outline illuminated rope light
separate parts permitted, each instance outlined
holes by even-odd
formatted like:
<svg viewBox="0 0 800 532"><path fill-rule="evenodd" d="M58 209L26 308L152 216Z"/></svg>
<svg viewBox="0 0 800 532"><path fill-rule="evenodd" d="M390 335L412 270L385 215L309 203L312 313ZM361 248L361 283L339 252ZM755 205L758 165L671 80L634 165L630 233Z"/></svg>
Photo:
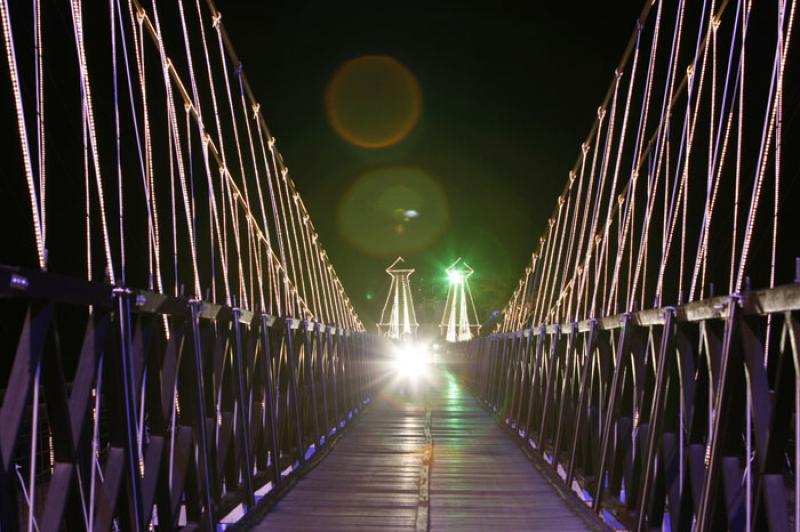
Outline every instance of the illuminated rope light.
<svg viewBox="0 0 800 532"><path fill-rule="evenodd" d="M93 165L99 204L104 247L106 258L106 267L108 279L111 284L116 284L116 279L110 245L110 239L106 213L104 192L100 166L99 151L97 139L90 82L84 46L81 0L72 0L72 18L77 50L82 92L82 102L84 119L87 123L90 151Z"/></svg>
<svg viewBox="0 0 800 532"><path fill-rule="evenodd" d="M558 213L556 227L556 235L561 229L561 237L559 237L555 247L554 248L554 255L557 255L553 272L553 282L548 294L547 285L546 286L547 307L552 310L552 300L554 296L555 287L558 273L560 270L560 264L563 247L564 236L566 229L566 214L568 210L563 208L564 202L563 196L560 196L557 201L558 205Z"/></svg>
<svg viewBox="0 0 800 532"><path fill-rule="evenodd" d="M621 239L623 243L623 247L618 256L622 256L626 247L629 255L626 301L631 301L632 293L632 286L631 279L632 275L633 245L634 238L633 231L628 232L631 227L635 211L637 185L643 158L643 145L646 133L653 85L653 81L661 27L663 2L659 1L654 25L653 36L648 63L643 100L637 129L634 153L632 159L631 178L626 188L625 213L623 222ZM618 278L618 265L615 264L615 272L612 278L612 292L617 289L615 283ZM640 22L637 26L637 32L641 33L642 26ZM626 242L626 234L629 234L629 242Z"/></svg>
<svg viewBox="0 0 800 532"><path fill-rule="evenodd" d="M647 260L646 262L650 223L661 175L661 164L663 159L665 147L668 142L668 135L671 112L671 103L673 99L675 78L680 48L680 39L682 32L684 9L684 1L680 0L678 8L678 14L674 31L669 63L669 74L666 81L665 94L662 104L661 120L658 129L658 134L656 143L657 155L654 171L649 174L648 185L647 203L643 221L638 254L631 293L631 298L628 303L629 311L633 306L633 300L636 296L638 284L641 278L642 289L641 298L645 297L645 288Z"/></svg>
<svg viewBox="0 0 800 532"><path fill-rule="evenodd" d="M286 241L286 245L284 249L288 249L288 263L289 267L287 273L290 277L292 286L296 286L296 278L293 251L289 238L290 230L288 226L284 196L285 187L281 183L281 177L283 180L283 184L286 185L286 177L287 169L281 165L276 168L275 180L278 193L278 202L280 209L280 216L284 230L282 235ZM273 160L276 165L279 164L273 147Z"/></svg>
<svg viewBox="0 0 800 532"><path fill-rule="evenodd" d="M639 63L639 56L642 34L641 24L636 25L636 45L631 63L631 75L628 81L628 93L625 98L625 110L622 120L622 127L617 154L617 158L614 168L614 177L612 190L616 190L625 142L625 137L628 130L628 122L633 94ZM609 305L606 309L606 313L610 312L611 299L614 298L614 304L616 308L616 301L617 287L619 283L619 275L620 265L625 248L624 227L627 220L627 213L622 214L622 205L627 203L629 197L626 197L623 203L616 206L622 218L618 223L617 238L617 251L614 262L614 268L611 278L611 285L609 289ZM612 211L609 207L609 217ZM630 187L630 181L626 187Z"/></svg>
<svg viewBox="0 0 800 532"><path fill-rule="evenodd" d="M200 284L198 265L196 240L192 220L192 211L188 189L181 145L181 138L175 109L170 72L172 67L171 61L167 58L161 34L160 24L157 7L154 1L153 9L156 32L156 39L162 64L162 72L168 107L168 125L171 129L174 142L172 148L174 149L175 161L177 163L178 175L190 244L195 298L202 299L202 290Z"/></svg>
<svg viewBox="0 0 800 532"><path fill-rule="evenodd" d="M259 203L261 211L264 233L267 238L267 244L270 248L271 246L261 184L261 178L259 172L254 145L252 132L249 119L242 80L239 75L240 100L241 108L245 123L249 147L251 156L252 168L256 184ZM265 308L264 290L261 267L259 263L258 281L262 308ZM257 120L258 106L254 104L253 109L253 118Z"/></svg>
<svg viewBox="0 0 800 532"><path fill-rule="evenodd" d="M173 270L173 294L176 298L178 295L180 279L179 280L178 257L177 230L177 215L175 191L176 187L175 180L175 162L173 153L175 140L173 136L171 128L167 127L167 143L168 147L167 152L169 155L169 181L170 203L170 217L172 233L172 248ZM167 109L168 114L170 109Z"/></svg>
<svg viewBox="0 0 800 532"><path fill-rule="evenodd" d="M273 159L274 170L276 181L278 178L278 171L277 166L279 163L282 169L283 166L280 157L274 150L274 142L266 129L266 126L260 113L257 113L259 117L259 126L264 129L268 138L270 139L270 148ZM224 43L228 46L228 41L225 32L224 26L221 21L221 17L217 9L214 7L213 2L208 2L210 8L213 13L213 24L223 38ZM290 287L289 283L288 272L285 279L287 288L286 292L287 298L291 298L293 293L295 297L295 301L300 303L303 307L307 308L304 302L299 300L299 292L296 287ZM247 87L247 83L243 73L241 73L242 82L246 89L248 95L249 101L253 106L256 102L252 98ZM354 323L360 326L360 321L351 310L350 320ZM234 61L236 56L229 47L229 54ZM297 251L298 242L295 239L295 247ZM198 6L198 14L199 12L199 3L195 2ZM248 218L252 219L252 216L248 214ZM292 275L296 280L296 273ZM237 199L242 203L241 197ZM290 261L294 256L290 255ZM292 253L291 245L290 247L290 253ZM245 207L249 211L249 207ZM283 267L285 270L285 262ZM283 199L281 194L280 199ZM344 303L343 301L340 306ZM296 237L296 228L295 235Z"/></svg>
<svg viewBox="0 0 800 532"><path fill-rule="evenodd" d="M307 296L304 270L302 266L302 259L300 249L300 244L297 232L297 227L300 223L299 218L299 213L297 213L297 201L298 195L295 189L288 176L288 170L287 168L285 183L287 198L287 206L290 216L292 235L294 239L294 245L297 261L297 272L299 272L299 283L297 283L302 299L307 300Z"/></svg>
<svg viewBox="0 0 800 532"><path fill-rule="evenodd" d="M317 233L314 231L312 235L312 243L316 252L317 269L318 269L320 288L321 286L322 305L321 310L324 322L329 323L332 318L332 314L330 304L330 297L324 271L322 260L321 250L319 246Z"/></svg>
<svg viewBox="0 0 800 532"><path fill-rule="evenodd" d="M223 46L222 37L220 30L221 18L221 13L217 12L213 17L214 22L213 26L218 37L219 53L222 66L231 124L234 135L234 140L241 177L241 185L244 196L245 204L250 204L243 159L240 146L239 129L234 108L230 79L227 61ZM238 260L240 267L240 272L242 272L242 265L240 239L237 228L236 240ZM244 307L248 306L247 294L246 290L242 290L243 301ZM251 229L248 224L248 243L252 238ZM244 281L243 275L240 275L240 282ZM221 136L219 144L223 143ZM227 172L227 163L225 167ZM240 68L239 64L236 69Z"/></svg>
<svg viewBox="0 0 800 532"><path fill-rule="evenodd" d="M242 289L243 303L254 299L255 282L259 283L262 308L265 304L263 281L265 273L261 261L263 244L271 286L278 287L272 280L283 272L286 299L293 299L301 313L311 317L320 314L324 305L334 305L340 324L363 330L363 325L358 318L338 276L318 243L305 208L291 181L269 135L272 164L281 168L284 184L279 189L283 227L278 240L286 239L292 261L291 282L285 264L273 253L264 204L261 196L261 221L257 220L250 208L244 159L239 142L238 127L226 72L229 106L236 136L242 183L239 187L225 164L219 112L216 108L219 150L204 128L200 112L197 85L191 63L190 70L194 102L189 96L165 51L157 8L153 5L154 25L136 0L128 1L143 119L140 132L126 40L119 0L110 0L110 11L116 157L119 210L120 280L125 284L125 265L124 204L119 105L117 26L114 18L119 16L121 49L124 59L147 212L148 262L151 288L155 285L163 293L160 265L161 255L153 150L153 133L151 129L145 65L145 28L158 47L167 102L167 143L169 160L173 266L175 270L175 291L179 287L176 186L180 186L191 251L195 293L198 298L202 296L197 261L196 208L192 159L191 118L197 123L209 184L209 235L213 271L215 245L219 245L223 274L227 278L228 229L235 240L241 284L249 276L249 290ZM82 10L80 0L73 0L72 14L81 78L83 116L85 189L86 193L87 267L92 277L92 208L90 170L94 173L98 197L108 280L116 284L117 279L111 246L99 157L99 145L95 130L94 111L84 44ZM221 172L223 203L221 225L215 197L215 187L209 169L209 153L216 158ZM42 129L37 135L40 145L39 191L44 191L43 83L38 90L37 102ZM240 94L255 173L258 168L246 106L244 86L240 78ZM177 90L184 103L186 136L182 138L173 90ZM257 120L265 167L269 173L269 162L263 144L263 119L256 107L253 119ZM241 228L248 232L246 269L243 262L239 236ZM191 58L182 1L179 6L188 62ZM224 64L223 35L219 15L215 13L214 20ZM37 211L42 216L45 204L34 197L32 202L35 219ZM10 21L3 20L8 44L14 45L10 33ZM36 194L33 166L29 163L31 191ZM210 63L207 57L210 86L214 91ZM310 297L314 310L307 305L306 296ZM39 248L46 254L43 237ZM7 16L7 0L2 1ZM231 228L227 227L227 216L231 221ZM189 167L184 166L188 153ZM212 275L212 291L216 279ZM260 179L256 178L260 193Z"/></svg>
<svg viewBox="0 0 800 532"><path fill-rule="evenodd" d="M738 112L735 180L733 214L729 282L729 293L733 293L734 289L736 254L738 239L739 206L741 189L742 159L744 108L746 41L748 24L752 3L748 0L742 9L745 13L744 22L742 26L740 60L740 66L738 84L739 91ZM703 296L703 288L701 284L701 299Z"/></svg>
<svg viewBox="0 0 800 532"><path fill-rule="evenodd" d="M688 301L694 301L699 277L702 270L701 289L701 299L705 282L706 261L708 246L708 241L724 165L726 160L734 114L733 103L739 90L738 81L734 83L731 107L727 114L724 132L722 132L723 118L728 100L728 91L730 87L735 45L735 36L739 27L742 2L739 0L736 12L736 16L733 28L728 57L728 63L717 134L716 138L715 153L719 151L719 156L712 157L713 165L712 169L715 173L713 180L713 189L710 194L707 192L704 216L700 232L700 241L693 270L688 297ZM722 137L722 147L718 146ZM737 71L743 66L740 62ZM735 236L733 247L735 251ZM715 30L714 41L717 37ZM716 47L716 42L712 45ZM738 192L738 182L736 186Z"/></svg>
<svg viewBox="0 0 800 532"><path fill-rule="evenodd" d="M46 210L46 151L45 118L44 81L43 56L43 35L41 29L41 5L40 0L33 0L34 22L34 51L36 57L34 75L36 91L37 137L38 156L37 160L38 166L39 192L39 211L41 227L42 245L44 252L45 265L47 261L47 239Z"/></svg>
<svg viewBox="0 0 800 532"><path fill-rule="evenodd" d="M590 234L594 234L597 230L599 210L601 205L607 177L609 161L611 154L615 131L618 97L621 74L620 70L616 70L611 108L607 128L605 142L601 164L600 183L598 191L598 201L595 207ZM591 305L590 315L594 317L596 310L596 300L600 285L599 279L602 268L595 268L594 286ZM600 247L598 261L604 262L605 243L608 225L602 235L597 235L601 240L602 246ZM610 222L611 210L614 203L610 201L608 207L608 212L606 220L606 224ZM611 197L615 196L613 188L611 192Z"/></svg>
<svg viewBox="0 0 800 532"><path fill-rule="evenodd" d="M216 147L213 141L205 130L202 130L204 141L208 148L210 153L214 156L220 165L220 170L224 173L223 186L223 192L228 198L230 205L234 201L244 209L247 220L251 223L258 234L258 239L265 240L265 237L258 227L254 217L250 214L250 210L238 188L230 174L222 164L220 152ZM185 90L179 78L170 63L170 68L169 72L181 95L184 99L185 103L191 103ZM147 25L151 35L156 39L157 32L154 27L150 24L149 20L144 12L140 12L140 21ZM223 208L223 242L227 237L225 236L226 216L226 210ZM238 216L237 212L232 212L231 217ZM301 306L306 307L305 303L301 301Z"/></svg>
<svg viewBox="0 0 800 532"><path fill-rule="evenodd" d="M536 324L540 324L541 320L540 316L544 311L543 307L544 303L543 298L543 289L547 274L549 261L550 244L552 239L553 225L554 225L551 217L548 221L548 230L547 237L540 238L540 248L544 256L544 274L540 279L539 285L536 292L536 300L534 314L534 319Z"/></svg>
<svg viewBox="0 0 800 532"><path fill-rule="evenodd" d="M202 140L203 160L209 194L209 200L211 212L210 228L213 242L213 234L216 233L217 243L219 250L219 258L222 271L224 294L226 303L231 301L229 270L227 262L227 246L225 218L225 184L221 183L222 203L222 221L220 221L220 210L215 190L213 175L210 162L210 145L213 145L210 135L206 128L201 109L198 86L188 39L188 31L184 15L182 0L178 4L184 36L184 45L187 57L194 102L192 109L199 135ZM216 112L216 95L211 74L208 50L199 2L195 1L197 12L202 45L209 75L209 87L212 94L212 101ZM212 244L211 249L211 260L212 272L216 271ZM212 291L216 299L216 279L212 276Z"/></svg>
<svg viewBox="0 0 800 532"><path fill-rule="evenodd" d="M312 302L317 310L318 316L322 309L317 279L316 262L314 261L313 254L311 250L310 217L301 198L298 193L297 200L298 217L302 220L301 230L306 268L309 274L309 283L312 294Z"/></svg>
<svg viewBox="0 0 800 532"><path fill-rule="evenodd" d="M546 313L549 308L549 289L551 274L554 269L554 260L559 244L556 240L560 228L563 211L563 203L559 200L559 204L556 219L551 218L549 222L553 228L548 237L548 245L549 255L545 272L544 283L542 291L541 306L542 313L540 317L540 322L545 321Z"/></svg>
<svg viewBox="0 0 800 532"><path fill-rule="evenodd" d="M0 5L0 22L3 28L3 34L6 56L9 68L9 73L17 118L17 127L26 178L33 221L37 256L40 269L46 269L46 265L42 222L40 216L40 206L34 178L26 125L15 50L10 18L10 12L7 0L1 0Z"/></svg>
<svg viewBox="0 0 800 532"><path fill-rule="evenodd" d="M152 216L149 195L145 157L142 146L141 133L139 129L136 107L134 100L134 94L128 49L125 34L125 26L122 16L122 8L119 0L115 0L115 10L119 25L126 77L129 95L129 101L131 117L133 122L136 145L146 202L147 236L148 251L147 256L148 261L149 285L152 290L152 273L153 269L152 244ZM138 41L138 36L133 19L132 7L129 1L129 11L131 15L131 26L134 43L134 50L138 67L140 69Z"/></svg>
<svg viewBox="0 0 800 532"><path fill-rule="evenodd" d="M756 214L759 206L763 183L767 168L768 151L770 151L774 135L774 130L776 115L776 108L774 100L776 77L780 60L780 51L778 51L774 60L767 106L767 111L762 131L762 137L760 145L756 177L753 188L745 229L743 246L740 257L735 289L737 293L741 291L744 278L746 265L749 254Z"/></svg>
<svg viewBox="0 0 800 532"><path fill-rule="evenodd" d="M603 108L599 106L597 115L596 126L597 133L594 140L594 145L592 149L592 160L589 173L589 188L587 192L582 229L581 238L582 244L585 243L585 247L583 263L581 271L580 290L582 291L587 279L593 250L592 245L594 235L591 227L587 233L585 229L590 227L586 223L589 219L589 212L592 211L592 219L595 218L599 200L599 183L597 183L597 189L594 193L594 200L590 200L590 192L595 188L596 178L597 159L600 151L600 141L606 114ZM582 148L585 157L588 153L590 147L587 143L583 143ZM583 308L585 315L586 309L585 302Z"/></svg>
<svg viewBox="0 0 800 532"><path fill-rule="evenodd" d="M702 98L709 47L704 47L695 106L692 105L695 75L694 68L697 63L697 57L700 52L700 38L703 32L702 22L699 28L694 60L687 70L688 81L686 110L685 111L681 150L676 166L676 184L680 183L677 196L673 193L668 214L665 219L664 228L666 235L662 244L662 251L655 292L654 305L661 306L664 275L670 252L681 203L688 193L688 183L690 159L700 103ZM716 53L714 51L711 100L710 127L713 131L714 122ZM684 267L683 260L684 255L682 246L679 269L678 288L678 301L682 296L682 288ZM713 145L713 133L709 143L708 179L711 180L713 154L711 149ZM706 33L716 35L716 28L718 24L712 13ZM681 166L681 157L683 157L683 169L679 180L677 174ZM691 123L687 134L687 123ZM681 242L685 242L685 232ZM667 196L665 191L665 202Z"/></svg>
<svg viewBox="0 0 800 532"><path fill-rule="evenodd" d="M273 186L273 176L268 159L263 136L260 126L257 130L259 143L266 172L266 180L270 198L271 208L273 215L279 250L283 285L288 293L288 275L286 269L286 262L282 239L280 238L281 228ZM278 301L278 312L282 312L283 308L283 303L279 296ZM270 154L273 154L272 150L274 143L270 142ZM273 157L272 161L273 169L275 164ZM265 231L268 235L268 229L265 225ZM270 244L269 249L273 249Z"/></svg>
<svg viewBox="0 0 800 532"><path fill-rule="evenodd" d="M791 33L795 14L796 0L792 0L786 38L783 48L776 48L776 55L774 61L767 107L768 121L764 126L766 131L762 131L762 138L757 167L757 175L745 230L744 240L735 287L737 292L741 290L750 249L752 235L759 203L764 178L766 171L768 155L774 136L777 113L777 90L775 86L779 75L782 79L789 44L791 40Z"/></svg>
<svg viewBox="0 0 800 532"><path fill-rule="evenodd" d="M111 38L112 60L112 73L114 93L114 127L116 164L117 184L119 247L120 251L120 282L122 286L126 286L126 261L124 227L124 195L121 156L120 129L119 96L118 81L116 19L116 0L109 0Z"/></svg>
<svg viewBox="0 0 800 532"><path fill-rule="evenodd" d="M219 252L226 301L230 301L230 287L227 261L223 259L226 255L226 246L221 225L215 189L209 157L209 137L204 124L197 83L190 46L183 2L179 0L178 5L184 42L184 46L192 91L192 103L184 97L184 104L186 112L187 145L190 166L192 161L191 148L191 128L189 122L192 116L197 127L202 149L203 163L209 195L209 238L210 264L212 273L211 282L212 300L216 300L216 264L214 246L215 235ZM200 28L205 43L204 29L201 20ZM191 202L194 216L194 196Z"/></svg>
<svg viewBox="0 0 800 532"><path fill-rule="evenodd" d="M622 123L620 133L610 196L611 199L615 196L626 138L631 105L637 70L640 51L641 25L637 25L636 41L633 58L631 62L631 74L628 81L628 85ZM608 293L608 309L617 284L619 271L617 265L619 261L620 252L624 247L624 240L617 239L617 251L615 265L612 277L612 281ZM612 218L612 209L617 209L621 206L616 205L616 207L610 199L605 232L604 249L607 245L607 240L610 227L610 221ZM618 78L622 76L621 70L617 70L616 74ZM618 236L621 231L622 223L619 222Z"/></svg>
<svg viewBox="0 0 800 532"><path fill-rule="evenodd" d="M554 273L554 282L551 289L550 302L551 307L555 307L556 309L560 309L560 299L556 297L556 289L558 286L558 294L562 293L563 289L563 280L567 264L565 263L570 259L566 255L570 244L564 245L567 239L567 231L568 223L571 219L570 227L574 230L574 217L569 216L572 203L572 194L571 188L567 196L564 220L562 227L562 234L559 241L559 248L558 257ZM564 269L561 268L561 262L563 254L565 262ZM560 282L557 285L559 270L562 274ZM559 201L563 204L563 195ZM519 288L521 291L522 285L521 281Z"/></svg>
<svg viewBox="0 0 800 532"><path fill-rule="evenodd" d="M142 107L145 148L145 168L146 172L145 189L146 200L148 201L148 222L150 227L148 244L151 257L149 287L154 290L154 283L159 292L163 292L163 284L161 272L160 241L160 227L154 178L152 148L152 135L150 125L148 97L146 86L146 78L144 40L144 24L145 16L143 11L138 10L134 20L133 4L129 1L129 9L132 25L137 21L133 31L137 63L139 71L139 87L142 98Z"/></svg>

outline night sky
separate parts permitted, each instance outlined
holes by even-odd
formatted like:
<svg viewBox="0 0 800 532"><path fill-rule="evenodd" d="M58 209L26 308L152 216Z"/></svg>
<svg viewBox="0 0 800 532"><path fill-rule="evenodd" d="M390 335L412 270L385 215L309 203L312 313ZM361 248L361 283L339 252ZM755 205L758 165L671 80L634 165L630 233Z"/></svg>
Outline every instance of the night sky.
<svg viewBox="0 0 800 532"><path fill-rule="evenodd" d="M514 2L449 3L377 2L357 7L341 2L219 1L218 6L272 131L343 283L365 323L376 323L390 280L383 270L400 253L418 270L413 277L421 296L444 300L446 290L443 269L460 255L476 270L472 285L481 320L505 303L531 254L595 116L641 8L640 0L612 2L533 2L523 9ZM336 133L326 113L325 94L333 75L346 61L366 55L386 55L402 63L418 81L421 97L420 118L411 132L399 142L384 148L359 148ZM398 220L415 231L412 244L398 244L393 223L369 219L371 197L383 181L429 199L414 219ZM371 232L366 245L361 231ZM420 321L439 319L422 315Z"/></svg>

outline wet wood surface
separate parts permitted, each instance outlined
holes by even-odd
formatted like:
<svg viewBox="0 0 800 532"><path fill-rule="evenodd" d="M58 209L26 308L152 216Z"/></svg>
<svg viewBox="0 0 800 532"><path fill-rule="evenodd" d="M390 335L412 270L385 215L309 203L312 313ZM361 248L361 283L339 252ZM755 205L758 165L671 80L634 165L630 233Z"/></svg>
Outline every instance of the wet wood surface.
<svg viewBox="0 0 800 532"><path fill-rule="evenodd" d="M254 529L260 531L426 530L547 530L570 531L596 528L581 519L531 464L511 438L499 429L493 419L447 370L438 369L429 381L427 393L411 393L391 384L373 402L326 458L291 490ZM433 441L433 458L429 471L424 466L426 418Z"/></svg>

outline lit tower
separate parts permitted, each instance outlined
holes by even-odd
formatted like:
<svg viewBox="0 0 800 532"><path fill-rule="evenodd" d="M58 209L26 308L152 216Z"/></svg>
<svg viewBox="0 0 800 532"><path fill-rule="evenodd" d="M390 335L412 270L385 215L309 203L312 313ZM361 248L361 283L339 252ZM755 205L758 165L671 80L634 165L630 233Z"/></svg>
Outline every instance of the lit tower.
<svg viewBox="0 0 800 532"><path fill-rule="evenodd" d="M381 323L377 323L379 334L393 338L399 338L407 335L416 336L418 325L415 313L409 278L415 270L411 268L404 268L405 262L402 257L398 257L385 271L391 276L391 282L389 292L381 316Z"/></svg>
<svg viewBox="0 0 800 532"><path fill-rule="evenodd" d="M468 340L479 333L480 327L470 288L468 279L475 272L460 257L446 269L449 287L444 312L440 326L441 333L447 341L452 342Z"/></svg>

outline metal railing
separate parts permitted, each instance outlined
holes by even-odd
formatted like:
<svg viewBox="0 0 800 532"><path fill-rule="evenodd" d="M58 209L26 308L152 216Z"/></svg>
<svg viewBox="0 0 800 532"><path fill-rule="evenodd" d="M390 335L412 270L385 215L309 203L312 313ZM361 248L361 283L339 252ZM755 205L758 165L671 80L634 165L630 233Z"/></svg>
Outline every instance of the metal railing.
<svg viewBox="0 0 800 532"><path fill-rule="evenodd" d="M797 527L800 491L795 470L800 459L800 436L796 419L800 398L800 313L800 285L795 284L733 296L718 297L681 306L629 313L575 323L556 324L480 338L464 345L459 357L461 374L481 400L552 468L565 484L595 511L637 531L665 526L673 530L788 530ZM768 344L766 338L770 315L775 338Z"/></svg>
<svg viewBox="0 0 800 532"><path fill-rule="evenodd" d="M38 271L0 266L0 283L6 340L12 331L18 340L8 371L8 384L0 412L0 450L4 466L0 488L0 513L3 530L22 528L28 519L34 530L56 530L64 523L70 529L144 529L152 524L167 530L189 524L211 529L240 504L245 512L267 491L276 492L367 403L373 384L370 356L375 341L367 334L289 318L283 319L216 304L132 290L115 290L110 286ZM17 473L13 457L37 453L38 432L45 429L52 440L53 462L49 471L30 482L27 470ZM46 405L49 428L37 421L38 412ZM20 449L23 427L38 427L24 438L26 449ZM31 499L39 501L34 513L25 510Z"/></svg>

